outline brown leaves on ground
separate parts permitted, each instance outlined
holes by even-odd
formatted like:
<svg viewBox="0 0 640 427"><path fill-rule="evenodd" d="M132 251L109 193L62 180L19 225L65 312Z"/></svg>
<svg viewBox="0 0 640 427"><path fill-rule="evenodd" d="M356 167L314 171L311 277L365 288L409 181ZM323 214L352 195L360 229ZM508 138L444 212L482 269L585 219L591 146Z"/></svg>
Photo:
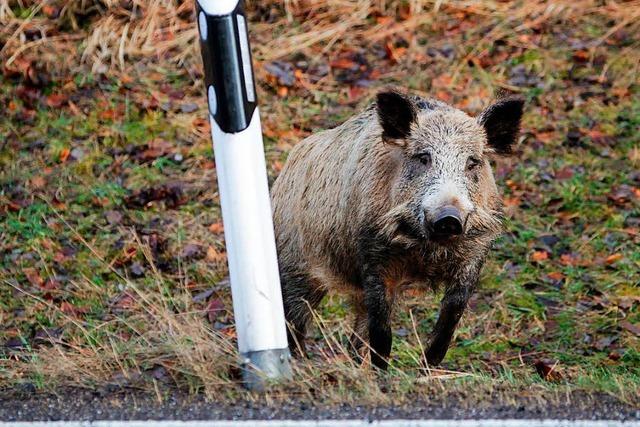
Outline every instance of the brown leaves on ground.
<svg viewBox="0 0 640 427"><path fill-rule="evenodd" d="M65 314L72 317L78 317L81 315L86 314L89 310L85 307L80 307L68 301L64 301L60 303L60 310Z"/></svg>
<svg viewBox="0 0 640 427"><path fill-rule="evenodd" d="M170 209L176 208L182 204L185 203L186 199L184 192L185 188L185 184L181 182L175 182L167 184L163 184L147 188L143 188L135 191L125 199L125 204L131 208L139 208L147 206L154 202L163 201L166 207Z"/></svg>
<svg viewBox="0 0 640 427"><path fill-rule="evenodd" d="M175 147L169 142L165 140L159 139L154 139L145 146L140 152L136 153L135 157L138 161L142 163L152 161L160 157L165 156L175 151Z"/></svg>
<svg viewBox="0 0 640 427"><path fill-rule="evenodd" d="M398 63L404 55L407 49L406 47L400 46L396 46L391 42L389 41L385 43L385 50L387 54L388 59L389 59L394 63Z"/></svg>
<svg viewBox="0 0 640 427"><path fill-rule="evenodd" d="M549 254L547 251L541 250L537 250L539 251L534 251L531 256L531 260L535 262L541 262L546 260L549 259Z"/></svg>
<svg viewBox="0 0 640 427"><path fill-rule="evenodd" d="M227 258L226 253L223 251L218 250L218 249L213 246L209 246L207 249L206 254L206 260L212 263L225 263Z"/></svg>
<svg viewBox="0 0 640 427"><path fill-rule="evenodd" d="M624 206L632 201L640 198L640 188L636 188L626 184L622 184L612 189L608 196L609 200L615 204L619 206Z"/></svg>
<svg viewBox="0 0 640 427"><path fill-rule="evenodd" d="M620 253L610 254L605 260L605 263L609 265L610 265L614 264L622 259L623 259L623 255Z"/></svg>
<svg viewBox="0 0 640 427"><path fill-rule="evenodd" d="M553 382L559 382L563 380L563 376L560 370L558 361L554 361L547 359L539 359L534 362L534 366L536 370L540 377L546 381Z"/></svg>
<svg viewBox="0 0 640 427"><path fill-rule="evenodd" d="M52 94L47 96L45 102L48 107L54 108L58 108L62 106L67 103L68 99L68 96L64 94L56 93L57 94Z"/></svg>
<svg viewBox="0 0 640 427"><path fill-rule="evenodd" d="M640 337L640 325L638 324L633 324L626 320L619 323L620 327L639 337Z"/></svg>
<svg viewBox="0 0 640 427"><path fill-rule="evenodd" d="M71 150L68 148L63 148L60 152L59 157L59 161L62 163L66 162L68 160L71 153Z"/></svg>
<svg viewBox="0 0 640 427"><path fill-rule="evenodd" d="M33 87L41 87L47 85L51 80L49 73L47 73L43 64L34 59L18 58L10 64L5 64L2 71L6 78L21 78L24 83Z"/></svg>
<svg viewBox="0 0 640 427"><path fill-rule="evenodd" d="M135 293L130 291L125 291L112 300L110 304L110 308L113 313L117 314L121 314L126 312L134 308L138 304L137 299L138 299Z"/></svg>
<svg viewBox="0 0 640 427"><path fill-rule="evenodd" d="M183 247L180 253L180 257L186 260L195 259L199 259L203 257L203 249L201 245L193 243L189 243Z"/></svg>
<svg viewBox="0 0 640 427"><path fill-rule="evenodd" d="M44 282L44 281L40 275L40 273L34 268L28 267L30 268L27 268L23 269L23 273L24 273L28 281L34 286L41 287Z"/></svg>
<svg viewBox="0 0 640 427"><path fill-rule="evenodd" d="M224 229L222 221L217 221L219 222L215 222L209 225L208 229L211 233L216 234L222 234L224 231Z"/></svg>
<svg viewBox="0 0 640 427"><path fill-rule="evenodd" d="M208 302L206 310L208 320L213 326L218 321L225 315L226 309L224 302L218 298L213 298Z"/></svg>

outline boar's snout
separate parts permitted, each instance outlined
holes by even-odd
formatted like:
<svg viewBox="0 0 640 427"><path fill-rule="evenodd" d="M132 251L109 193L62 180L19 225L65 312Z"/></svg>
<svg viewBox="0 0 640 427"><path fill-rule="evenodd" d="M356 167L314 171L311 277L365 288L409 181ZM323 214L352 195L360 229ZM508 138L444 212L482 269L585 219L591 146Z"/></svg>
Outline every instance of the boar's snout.
<svg viewBox="0 0 640 427"><path fill-rule="evenodd" d="M462 214L458 208L452 205L448 205L439 209L435 215L431 227L433 235L436 239L445 239L462 234L463 232L463 225Z"/></svg>

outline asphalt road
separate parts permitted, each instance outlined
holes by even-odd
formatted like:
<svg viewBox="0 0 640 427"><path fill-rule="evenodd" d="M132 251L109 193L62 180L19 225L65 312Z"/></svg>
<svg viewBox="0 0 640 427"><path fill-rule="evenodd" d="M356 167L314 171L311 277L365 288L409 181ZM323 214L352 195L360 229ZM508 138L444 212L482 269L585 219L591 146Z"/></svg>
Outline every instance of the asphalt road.
<svg viewBox="0 0 640 427"><path fill-rule="evenodd" d="M47 421L70 420L80 421L111 420L272 420L280 419L305 420L349 419L367 421L397 419L575 419L584 420L640 420L640 408L627 405L608 395L589 396L575 393L569 396L558 396L547 400L519 397L508 403L486 399L480 404L469 405L468 399L441 398L435 397L427 401L416 400L409 404L373 406L344 404L334 405L293 400L277 401L257 397L253 400L209 402L201 395L192 396L176 392L164 394L162 403L152 395L140 391L112 392L101 393L79 389L64 389L55 394L44 394L29 390L0 390L0 421Z"/></svg>
<svg viewBox="0 0 640 427"><path fill-rule="evenodd" d="M573 421L565 420L516 420L512 419L504 420L495 419L481 420L413 420L399 419L397 420L374 421L358 420L323 420L319 421L307 420L238 421L108 421L86 422L24 422L0 423L0 427L277 427L402 427L553 427L640 427L640 422L634 421L618 421L586 420Z"/></svg>

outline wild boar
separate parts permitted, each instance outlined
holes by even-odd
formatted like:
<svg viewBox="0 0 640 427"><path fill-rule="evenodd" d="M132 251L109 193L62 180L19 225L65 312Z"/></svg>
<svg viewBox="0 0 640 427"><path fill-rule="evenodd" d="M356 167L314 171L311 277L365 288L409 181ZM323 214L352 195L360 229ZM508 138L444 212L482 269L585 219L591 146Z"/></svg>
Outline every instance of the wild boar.
<svg viewBox="0 0 640 427"><path fill-rule="evenodd" d="M476 118L439 101L388 90L378 94L375 103L336 128L312 135L295 146L272 189L272 205L286 319L289 324L289 342L292 349L304 352L304 339L311 312L329 290L339 290L351 295L355 317L354 335L351 340L354 354L357 358L368 339L372 365L386 370L392 344L391 317L394 302L403 289L412 286L444 289L437 323L425 347L424 360L431 366L439 364L445 355L456 327L474 290L492 242L502 233L503 206L490 165L491 157L509 154L518 137L524 101L516 96L499 99Z"/></svg>

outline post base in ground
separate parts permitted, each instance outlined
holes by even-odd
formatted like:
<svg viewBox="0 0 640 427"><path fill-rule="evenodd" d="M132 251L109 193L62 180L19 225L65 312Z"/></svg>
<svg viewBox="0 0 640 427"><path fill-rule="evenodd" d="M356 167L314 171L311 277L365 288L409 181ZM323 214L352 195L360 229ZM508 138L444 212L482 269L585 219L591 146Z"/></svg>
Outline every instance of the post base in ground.
<svg viewBox="0 0 640 427"><path fill-rule="evenodd" d="M255 391L263 391L268 383L291 379L292 375L290 360L291 356L288 348L250 352L241 354L242 360L242 366L243 384L247 389Z"/></svg>

